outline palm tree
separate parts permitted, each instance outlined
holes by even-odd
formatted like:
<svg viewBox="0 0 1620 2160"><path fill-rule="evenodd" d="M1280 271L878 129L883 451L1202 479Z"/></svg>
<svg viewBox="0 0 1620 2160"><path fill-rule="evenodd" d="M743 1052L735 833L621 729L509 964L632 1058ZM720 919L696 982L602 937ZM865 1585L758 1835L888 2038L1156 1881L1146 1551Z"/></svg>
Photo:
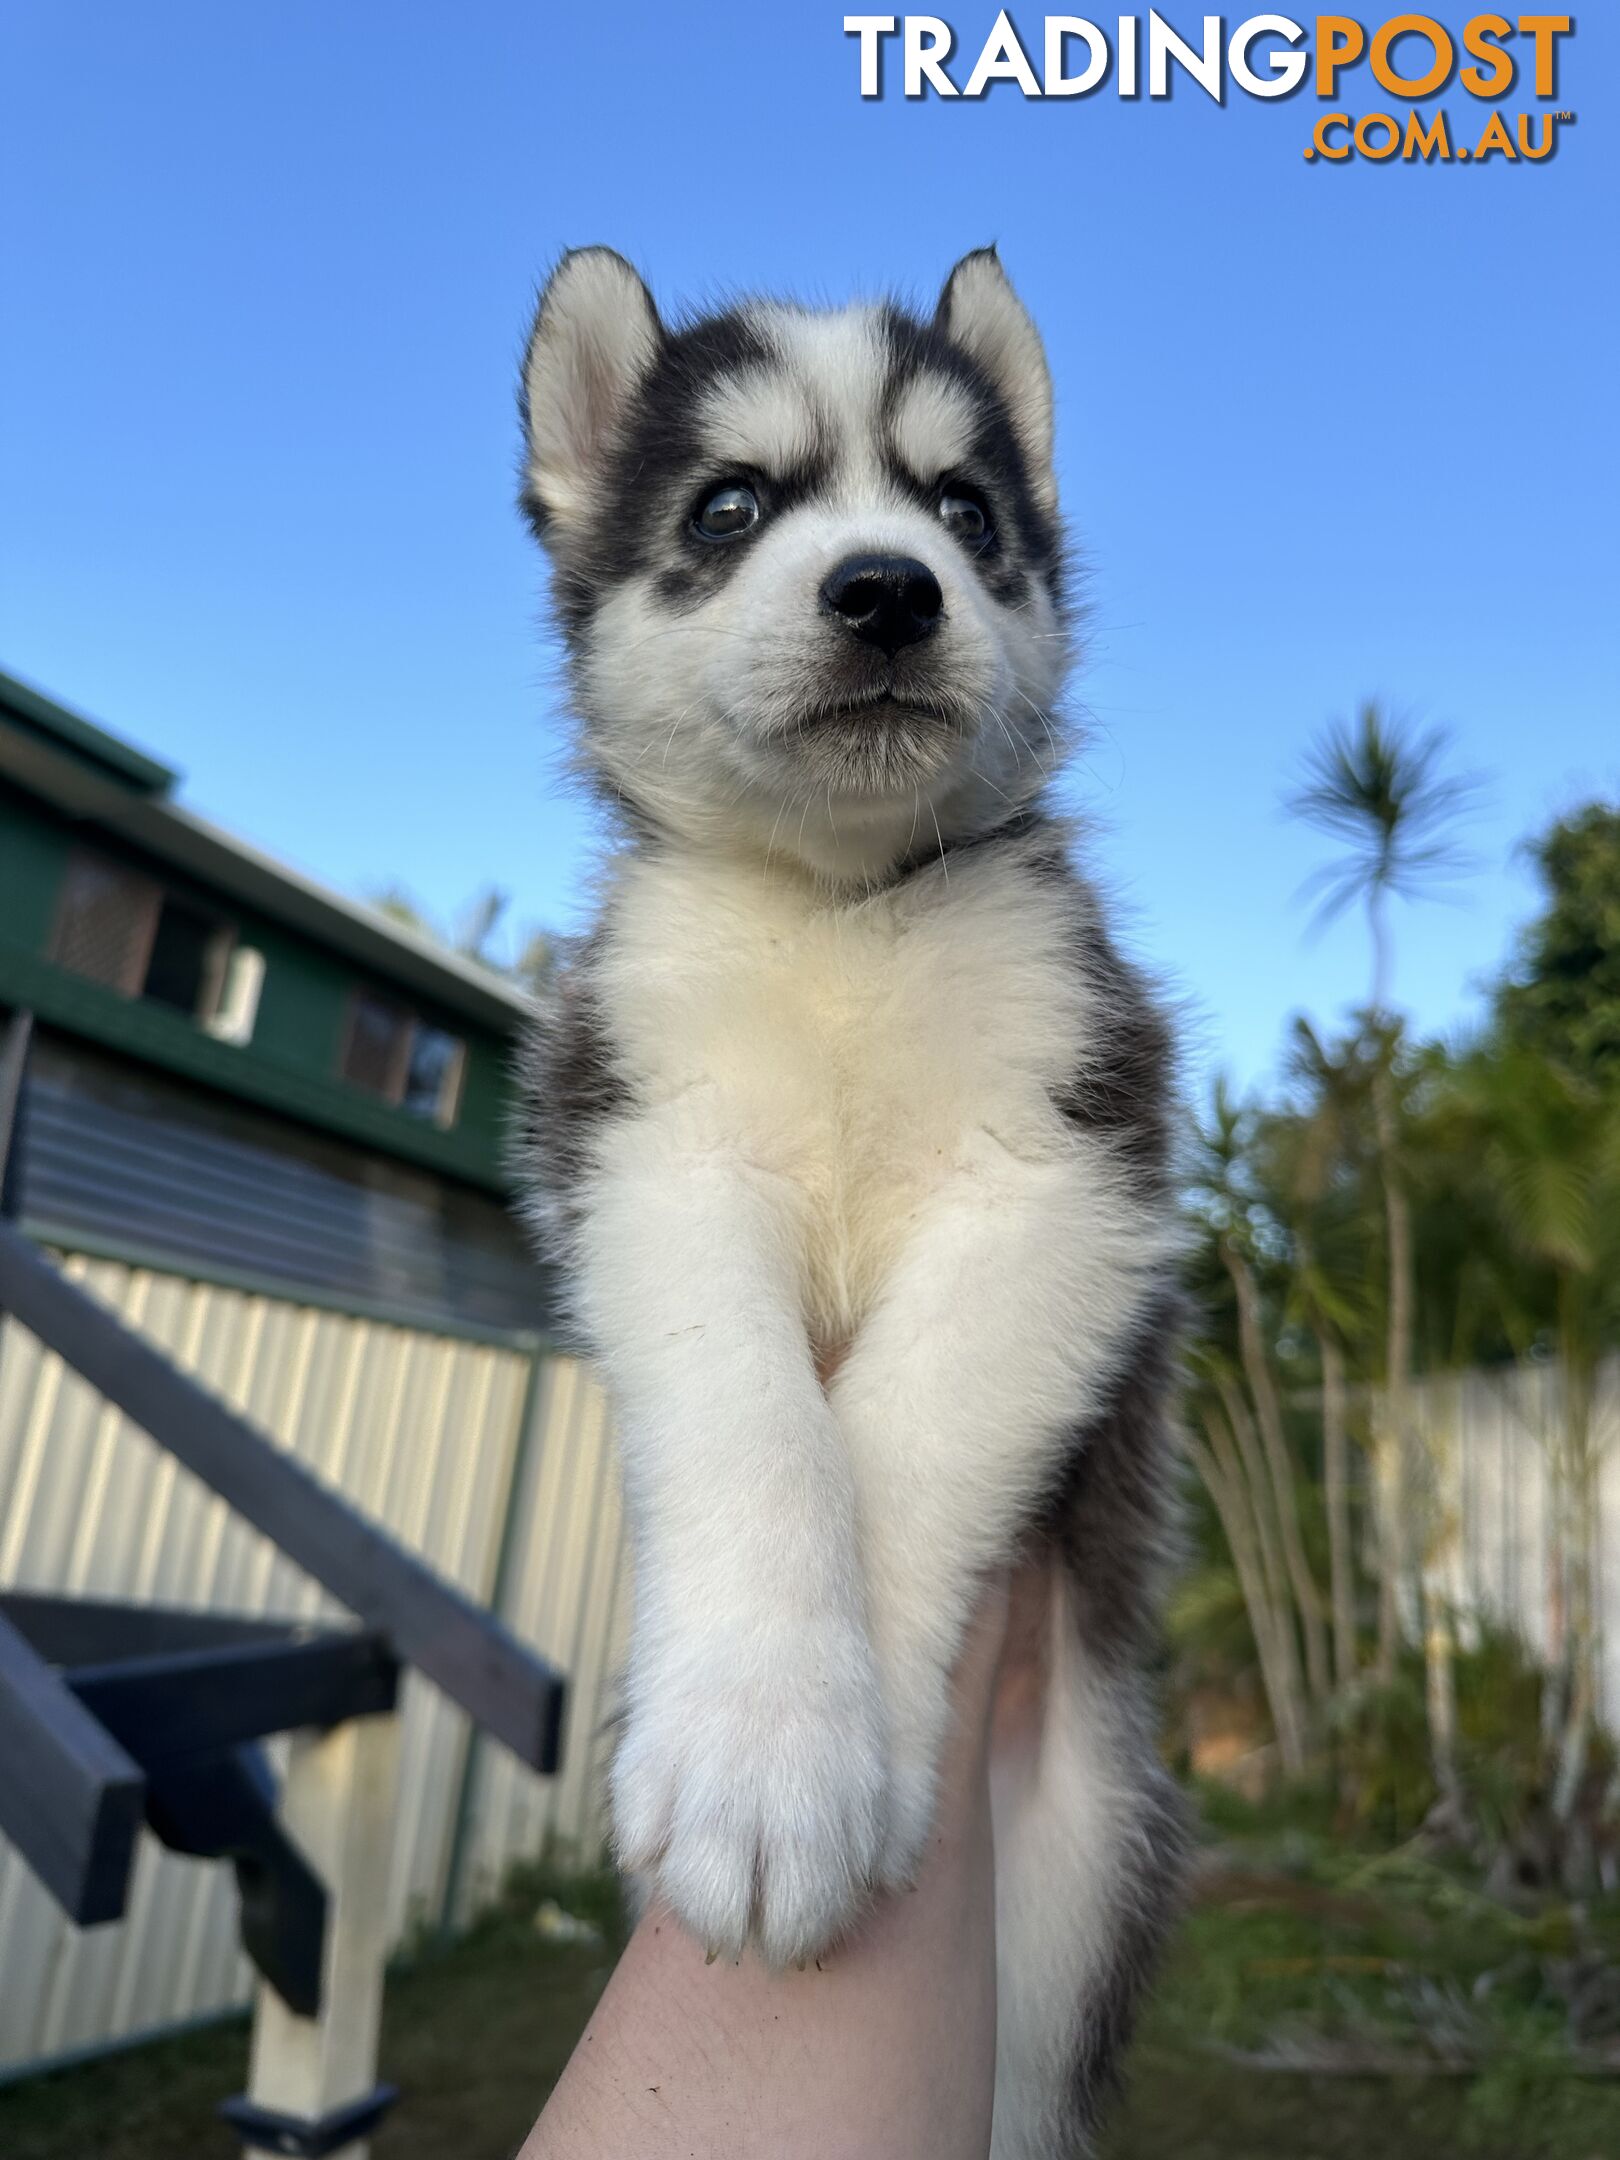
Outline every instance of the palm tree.
<svg viewBox="0 0 1620 2160"><path fill-rule="evenodd" d="M1228 1413L1239 1406L1218 1352L1195 1352L1192 1369L1200 1382L1191 1416L1182 1428L1183 1446L1216 1510L1238 1579L1284 1773L1290 1780L1304 1777L1308 1764L1308 1715L1301 1682L1293 1619L1286 1580L1275 1548L1262 1473L1251 1431Z"/></svg>
<svg viewBox="0 0 1620 2160"><path fill-rule="evenodd" d="M389 885L372 894L370 903L389 919L498 974L507 975L534 992L544 991L556 966L556 946L549 934L532 924L520 932L515 956L506 960L494 949L497 932L505 920L511 896L496 885L482 888L460 911L454 924L446 931L401 884Z"/></svg>
<svg viewBox="0 0 1620 2160"><path fill-rule="evenodd" d="M1324 1497L1328 1539L1335 1684L1341 1691L1353 1685L1358 1673L1355 1573L1351 1502L1347 1361L1350 1343L1362 1333L1364 1310L1353 1286L1366 1276L1360 1181L1355 1174L1355 1155L1368 1092L1366 1062L1357 1038L1335 1049L1326 1044L1304 1017L1295 1017L1287 1070L1301 1098L1296 1108L1267 1122L1267 1149L1292 1244L1292 1281L1287 1313L1308 1330L1316 1345L1320 1375Z"/></svg>
<svg viewBox="0 0 1620 2160"><path fill-rule="evenodd" d="M1318 1706L1326 1704L1331 1684L1322 1599L1304 1542L1295 1463L1286 1439L1279 1396L1269 1354L1261 1283L1257 1272L1253 1218L1260 1210L1255 1183L1256 1119L1236 1101L1224 1079L1215 1080L1209 1113L1199 1128L1193 1195L1234 1298L1237 1366L1248 1393L1245 1401L1228 1357L1205 1361L1215 1386L1221 1418L1249 1475L1261 1554L1275 1541L1303 1646L1310 1696Z"/></svg>
<svg viewBox="0 0 1620 2160"><path fill-rule="evenodd" d="M1416 899L1466 868L1451 831L1478 792L1474 780L1444 770L1450 742L1442 729L1422 731L1367 699L1353 723L1333 722L1308 755L1302 782L1289 801L1292 812L1346 845L1343 853L1314 874L1304 890L1318 894L1313 920L1320 925L1358 901L1365 908L1372 954L1372 977L1365 1027L1372 1053L1374 1125L1386 1223L1388 1288L1382 1436L1387 1508L1393 1507L1398 1545L1404 1545L1417 1498L1408 1396L1413 1357L1414 1303L1412 1219L1406 1172L1398 1145L1397 1073L1402 1043L1401 1025L1391 1012L1393 949L1389 912L1392 899ZM1431 1578L1425 1585L1424 1639L1429 1680L1431 1742L1440 1792L1452 1804L1457 1797L1455 1705L1450 1620ZM1381 1584L1379 1669L1385 1679L1393 1675L1398 1633L1398 1582ZM1410 1576L1409 1552L1400 1552L1398 1573Z"/></svg>
<svg viewBox="0 0 1620 2160"><path fill-rule="evenodd" d="M1287 801L1291 813L1347 844L1343 854L1311 875L1301 891L1317 895L1312 921L1318 928L1358 902L1366 911L1373 962L1369 1008L1376 1017L1389 1011L1393 979L1393 948L1388 909L1392 899L1416 900L1466 871L1471 861L1455 844L1452 829L1478 798L1478 782L1473 776L1448 774L1443 768L1451 740L1441 727L1420 731L1370 698L1362 703L1355 723L1333 721L1307 754L1301 782Z"/></svg>

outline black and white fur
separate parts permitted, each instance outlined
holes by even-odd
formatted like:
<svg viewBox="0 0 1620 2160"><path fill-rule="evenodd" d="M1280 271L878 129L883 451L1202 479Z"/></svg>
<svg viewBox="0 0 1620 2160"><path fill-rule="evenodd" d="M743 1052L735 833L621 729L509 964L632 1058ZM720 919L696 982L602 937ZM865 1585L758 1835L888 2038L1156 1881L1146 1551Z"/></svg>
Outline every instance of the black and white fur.
<svg viewBox="0 0 1620 2160"><path fill-rule="evenodd" d="M1069 655L1048 372L1039 337L991 250L965 257L928 321L888 305L823 312L759 303L671 327L625 261L598 248L566 256L545 288L523 371L524 507L552 557L586 765L623 816L596 926L536 1036L524 1171L615 1409L635 1561L635 1616L612 1798L618 1849L708 1946L785 1963L827 1947L878 1889L910 1880L930 1829L952 1663L986 1574L1016 1559L1039 1571L1039 1720L994 1769L1000 1999L994 2160L1082 2155L1164 1927L1180 1864L1180 1819L1153 1749L1147 1677L1172 1484L1166 1426L1173 1320L1167 1033L1041 800L1063 742L1056 706ZM929 631L892 651L859 636L823 596L838 566L863 555L927 566L940 597ZM751 490L758 522L717 544L693 520L728 483ZM968 497L987 524L967 538L939 509Z"/></svg>

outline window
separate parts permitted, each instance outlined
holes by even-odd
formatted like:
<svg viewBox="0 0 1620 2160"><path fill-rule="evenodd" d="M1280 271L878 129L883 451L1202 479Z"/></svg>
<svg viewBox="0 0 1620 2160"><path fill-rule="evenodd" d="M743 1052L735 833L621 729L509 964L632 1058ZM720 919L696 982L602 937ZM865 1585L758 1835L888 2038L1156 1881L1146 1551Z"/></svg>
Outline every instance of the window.
<svg viewBox="0 0 1620 2160"><path fill-rule="evenodd" d="M82 848L71 856L64 879L50 955L61 967L127 996L146 998L207 1026L219 1007L235 937L233 928L208 910L167 891L153 878Z"/></svg>
<svg viewBox="0 0 1620 2160"><path fill-rule="evenodd" d="M391 1103L400 1101L410 1048L411 1018L407 1012L367 992L356 992L351 999L348 1029L340 1061L340 1076L350 1083Z"/></svg>
<svg viewBox="0 0 1620 2160"><path fill-rule="evenodd" d="M141 994L195 1019L209 1020L217 1006L231 935L217 919L167 895L161 904Z"/></svg>
<svg viewBox="0 0 1620 2160"><path fill-rule="evenodd" d="M414 1029L401 1106L415 1115L429 1119L446 1127L453 1125L458 1107L465 1053L464 1043L446 1032L419 1022Z"/></svg>
<svg viewBox="0 0 1620 2160"><path fill-rule="evenodd" d="M459 1038L431 1025L404 1008L375 993L363 990L353 993L339 1067L340 1078L415 1116L449 1127L454 1124L459 1105L465 1061L465 1045Z"/></svg>
<svg viewBox="0 0 1620 2160"><path fill-rule="evenodd" d="M129 997L140 994L163 896L156 882L86 850L77 850L70 858L63 882L50 956L61 967Z"/></svg>
<svg viewBox="0 0 1620 2160"><path fill-rule="evenodd" d="M239 1046L248 1044L253 1036L265 973L264 954L253 947L237 944L230 952L218 1003L206 1025L209 1033L219 1040Z"/></svg>

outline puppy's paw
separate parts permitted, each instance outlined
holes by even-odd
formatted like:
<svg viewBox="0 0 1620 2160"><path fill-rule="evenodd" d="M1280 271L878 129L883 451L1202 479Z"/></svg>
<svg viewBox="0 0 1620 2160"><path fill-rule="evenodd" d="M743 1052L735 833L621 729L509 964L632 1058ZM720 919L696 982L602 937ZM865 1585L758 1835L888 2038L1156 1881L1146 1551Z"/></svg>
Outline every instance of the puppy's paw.
<svg viewBox="0 0 1620 2160"><path fill-rule="evenodd" d="M908 1889L915 1884L937 1816L938 1776L934 1752L919 1740L910 1738L896 1747L891 1768L890 1801L876 1872L877 1882L886 1890Z"/></svg>
<svg viewBox="0 0 1620 2160"><path fill-rule="evenodd" d="M951 1715L949 1676L925 1658L878 1654L890 1734L890 1796L876 1878L885 1890L909 1889L917 1879L939 1813L941 1764Z"/></svg>
<svg viewBox="0 0 1620 2160"><path fill-rule="evenodd" d="M626 1868L644 1870L684 1924L711 1951L735 1957L752 1938L769 1964L780 1966L810 1958L844 1932L869 1894L888 1827L889 1777L884 1716L869 1645L860 1627L840 1619L680 1645L633 1660L628 1725L612 1773L618 1855Z"/></svg>

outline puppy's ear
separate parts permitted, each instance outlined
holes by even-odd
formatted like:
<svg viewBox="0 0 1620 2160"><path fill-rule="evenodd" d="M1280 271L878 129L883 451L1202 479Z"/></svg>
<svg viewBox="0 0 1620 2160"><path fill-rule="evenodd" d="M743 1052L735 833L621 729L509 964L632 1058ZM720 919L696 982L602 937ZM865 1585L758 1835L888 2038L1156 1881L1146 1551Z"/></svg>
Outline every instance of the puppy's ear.
<svg viewBox="0 0 1620 2160"><path fill-rule="evenodd" d="M582 514L589 497L592 474L622 418L631 397L658 353L664 334L652 297L633 267L610 248L592 247L566 253L543 289L527 348L520 387L520 407L525 435L524 505L538 528Z"/></svg>
<svg viewBox="0 0 1620 2160"><path fill-rule="evenodd" d="M1057 492L1053 458L1054 428L1051 378L1039 332L1008 278L993 247L972 251L960 260L947 278L936 309L935 327L974 360L1004 399L1025 458L1036 497L1048 512L1056 508Z"/></svg>

